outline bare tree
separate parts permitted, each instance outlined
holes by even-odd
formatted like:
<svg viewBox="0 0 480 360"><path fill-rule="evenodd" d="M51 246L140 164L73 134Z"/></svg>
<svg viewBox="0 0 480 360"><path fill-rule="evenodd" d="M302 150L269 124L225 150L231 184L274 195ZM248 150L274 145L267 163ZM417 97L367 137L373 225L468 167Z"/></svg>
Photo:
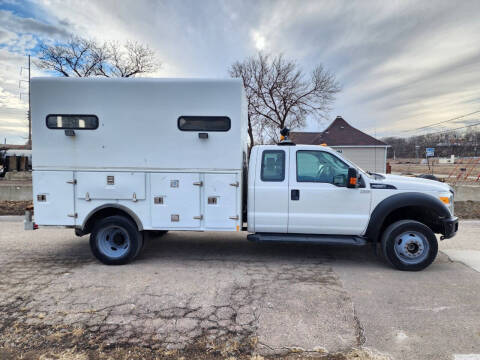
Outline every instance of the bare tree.
<svg viewBox="0 0 480 360"><path fill-rule="evenodd" d="M251 148L255 143L254 127L256 130L260 124L258 120L258 116L256 110L257 104L257 100L254 89L256 89L255 82L255 70L253 66L253 62L246 61L242 63L238 62L233 64L229 70L229 73L232 78L238 78L242 79L243 84L247 101L247 105L248 133L250 142L249 149L249 153Z"/></svg>
<svg viewBox="0 0 480 360"><path fill-rule="evenodd" d="M292 129L297 129L305 126L306 118L310 116L317 119L326 118L329 108L340 88L333 74L327 71L319 64L308 77L295 61L286 59L281 55L273 57L260 53L256 56L248 58L241 62L234 63L229 70L230 76L242 79L245 88L248 104L250 146L254 145L256 140L260 142L269 142L278 140L278 129L285 127Z"/></svg>
<svg viewBox="0 0 480 360"><path fill-rule="evenodd" d="M99 44L94 41L75 37L70 39L67 43L54 45L50 45L42 44L40 49L39 60L37 64L40 68L56 72L60 75L68 77L74 76L79 77L97 76L112 77L132 77L142 73L146 73L153 72L159 68L160 64L156 61L156 57L154 51L146 45L141 44L137 42L126 42L123 46L116 42L110 42Z"/></svg>

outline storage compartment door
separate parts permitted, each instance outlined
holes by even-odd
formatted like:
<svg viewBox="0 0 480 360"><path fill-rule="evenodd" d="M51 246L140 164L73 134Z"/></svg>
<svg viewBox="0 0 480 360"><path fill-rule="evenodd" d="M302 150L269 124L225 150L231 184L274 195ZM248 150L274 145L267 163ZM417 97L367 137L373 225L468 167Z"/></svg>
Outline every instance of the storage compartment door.
<svg viewBox="0 0 480 360"><path fill-rule="evenodd" d="M151 173L151 197L150 201L152 221L153 228L170 229L195 229L200 228L201 224L200 197L200 192L201 186L199 174L183 173Z"/></svg>
<svg viewBox="0 0 480 360"><path fill-rule="evenodd" d="M106 200L145 200L145 174L140 172L97 172L92 171L88 172L76 172L77 186L77 199Z"/></svg>
<svg viewBox="0 0 480 360"><path fill-rule="evenodd" d="M241 218L241 214L237 205L237 194L240 188L235 184L238 181L235 174L205 174L204 206L205 210L205 229L216 229L235 230Z"/></svg>
<svg viewBox="0 0 480 360"><path fill-rule="evenodd" d="M71 226L75 225L74 196L73 171L33 171L33 189L34 211L34 219L36 224L43 225L56 225Z"/></svg>

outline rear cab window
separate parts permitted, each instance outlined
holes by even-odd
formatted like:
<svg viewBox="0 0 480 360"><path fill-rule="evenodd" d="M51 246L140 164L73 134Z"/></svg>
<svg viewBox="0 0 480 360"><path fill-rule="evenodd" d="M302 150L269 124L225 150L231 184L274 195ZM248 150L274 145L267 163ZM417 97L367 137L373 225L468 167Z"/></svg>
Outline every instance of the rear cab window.
<svg viewBox="0 0 480 360"><path fill-rule="evenodd" d="M262 152L261 173L261 180L265 182L280 182L284 181L285 177L285 151L281 150L265 150Z"/></svg>

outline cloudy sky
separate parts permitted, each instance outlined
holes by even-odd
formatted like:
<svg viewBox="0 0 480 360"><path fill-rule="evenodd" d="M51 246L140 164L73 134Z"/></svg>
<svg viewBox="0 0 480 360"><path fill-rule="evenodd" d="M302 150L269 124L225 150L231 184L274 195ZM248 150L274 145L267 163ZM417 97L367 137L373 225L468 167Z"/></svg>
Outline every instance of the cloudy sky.
<svg viewBox="0 0 480 360"><path fill-rule="evenodd" d="M331 119L340 114L354 126L377 136L406 135L406 131L480 110L480 1L374 1L240 0L137 0L133 1L97 0L38 0L32 1L0 0L0 141L6 137L9 143L22 143L26 136L26 96L19 97L19 93L26 91L25 82L19 90L19 80L25 78L26 72L19 73L26 62L25 53L35 57L40 42L54 43L67 39L71 34L101 40L136 40L150 45L157 53L163 67L154 76L167 77L226 77L229 64L255 54L259 50L275 54L279 53L296 60L307 72L320 62L335 74L342 87L330 115ZM454 128L480 120L477 113L446 124ZM326 124L310 121L306 131L320 130ZM33 68L33 75L43 75L39 70Z"/></svg>

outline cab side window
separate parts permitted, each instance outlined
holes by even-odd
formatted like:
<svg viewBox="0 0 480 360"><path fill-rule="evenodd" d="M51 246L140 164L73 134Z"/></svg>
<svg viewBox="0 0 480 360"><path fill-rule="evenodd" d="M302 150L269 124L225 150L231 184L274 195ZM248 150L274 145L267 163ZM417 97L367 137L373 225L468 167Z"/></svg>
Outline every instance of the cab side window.
<svg viewBox="0 0 480 360"><path fill-rule="evenodd" d="M285 177L285 152L282 150L264 150L262 154L261 173L261 180L265 182L279 182L284 181Z"/></svg>
<svg viewBox="0 0 480 360"><path fill-rule="evenodd" d="M299 150L296 155L297 167L297 182L309 182L330 183L337 186L346 186L348 171L349 166L335 156L325 151L305 150Z"/></svg>

